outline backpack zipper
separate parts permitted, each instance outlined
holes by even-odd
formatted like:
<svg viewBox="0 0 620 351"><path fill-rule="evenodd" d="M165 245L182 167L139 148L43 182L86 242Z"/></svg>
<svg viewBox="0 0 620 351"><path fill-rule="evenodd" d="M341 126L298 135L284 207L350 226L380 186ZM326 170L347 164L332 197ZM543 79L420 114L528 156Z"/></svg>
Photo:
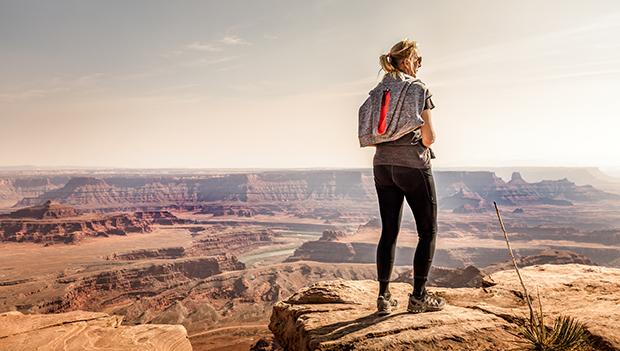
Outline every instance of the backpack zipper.
<svg viewBox="0 0 620 351"><path fill-rule="evenodd" d="M383 92L382 100L381 105L379 122L377 128L379 134L384 134L386 130L387 126L386 120L387 114L389 108L390 94L390 89L385 89Z"/></svg>

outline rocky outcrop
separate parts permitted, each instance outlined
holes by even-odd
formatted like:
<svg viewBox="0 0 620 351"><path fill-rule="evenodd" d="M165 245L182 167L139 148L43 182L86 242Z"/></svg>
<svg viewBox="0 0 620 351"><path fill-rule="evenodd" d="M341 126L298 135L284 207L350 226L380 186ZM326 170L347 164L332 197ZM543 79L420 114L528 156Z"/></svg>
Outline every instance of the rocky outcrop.
<svg viewBox="0 0 620 351"><path fill-rule="evenodd" d="M351 243L337 241L347 236L343 231L329 230L324 230L322 236L317 240L304 242L300 247L295 250L294 254L286 259L285 262L291 262L307 260L313 260L323 262L353 262L356 255L355 249Z"/></svg>
<svg viewBox="0 0 620 351"><path fill-rule="evenodd" d="M192 347L188 339L186 329L181 325L174 325L156 324L129 326L122 325L122 316L113 315L97 312L76 311L56 314L37 314L27 315L14 311L0 314L0 349L8 351L35 350L66 351L99 350L120 351L130 350L141 351L191 351Z"/></svg>
<svg viewBox="0 0 620 351"><path fill-rule="evenodd" d="M49 200L39 205L28 207L15 211L3 216L0 216L0 218L4 218L25 219L25 218L46 220L44 219L54 219L76 217L83 213L82 212L70 206L68 206Z"/></svg>
<svg viewBox="0 0 620 351"><path fill-rule="evenodd" d="M399 301L399 305L391 315L380 317L375 314L378 283L372 280L350 281L341 279L318 282L300 290L296 293L274 305L269 326L278 344L288 350L399 350L408 349L441 350L508 350L522 345L512 333L516 333L516 323L522 323L530 316L514 269L494 272L490 277L496 284L490 287L478 288L428 288L446 298L447 306L441 311L412 314L406 312L407 294L413 289L409 283L393 283L389 286L393 296ZM617 322L620 318L620 269L576 264L554 265L545 264L532 266L521 269L522 276L531 294L534 286L538 286L548 327L552 325L554 318L560 314L569 315L586 324L587 331L596 342L593 346L593 350L614 350L620 348L620 335L617 331Z"/></svg>
<svg viewBox="0 0 620 351"><path fill-rule="evenodd" d="M338 230L325 230L322 232L322 236L318 239L321 241L335 241L343 238L347 235L345 232Z"/></svg>
<svg viewBox="0 0 620 351"><path fill-rule="evenodd" d="M48 200L42 204L20 209L5 215L0 216L0 241L31 242L50 244L57 243L75 243L88 236L126 235L128 233L140 233L151 232L151 224L168 225L191 223L192 221L178 218L168 211L140 211L132 213L118 213L108 214L88 213L70 206Z"/></svg>
<svg viewBox="0 0 620 351"><path fill-rule="evenodd" d="M145 233L153 231L148 220L137 218L134 214L124 213L104 216L95 215L84 217L66 217L55 219L42 219L10 218L0 219L0 241L31 242L48 244L61 243L76 243L88 236L125 235L129 233Z"/></svg>
<svg viewBox="0 0 620 351"><path fill-rule="evenodd" d="M271 229L265 228L256 229L250 228L246 229L240 228L231 231L211 232L198 236L191 247L187 250L187 254L195 256L200 255L215 255L230 252L242 253L253 247L270 243L276 235Z"/></svg>
<svg viewBox="0 0 620 351"><path fill-rule="evenodd" d="M304 242L301 246L294 251L293 255L286 258L285 262L290 262L310 260L330 263L347 262L370 263L357 258L359 257L353 243L345 242L341 242L334 240L317 240Z"/></svg>
<svg viewBox="0 0 620 351"><path fill-rule="evenodd" d="M106 258L109 260L129 260L160 259L172 259L179 258L185 256L185 251L184 247L167 247L169 248L151 249L143 249L135 250L127 252L120 253L116 253Z"/></svg>
<svg viewBox="0 0 620 351"><path fill-rule="evenodd" d="M141 219L146 220L153 224L168 225L181 224L192 223L192 220L183 219L179 218L170 212L168 211L160 210L158 211L137 211L133 213L135 217Z"/></svg>

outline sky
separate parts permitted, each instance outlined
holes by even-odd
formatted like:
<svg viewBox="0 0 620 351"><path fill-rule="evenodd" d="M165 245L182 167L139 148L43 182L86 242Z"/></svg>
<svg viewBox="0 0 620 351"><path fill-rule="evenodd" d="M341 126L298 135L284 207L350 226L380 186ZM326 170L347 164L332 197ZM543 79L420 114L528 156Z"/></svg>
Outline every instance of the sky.
<svg viewBox="0 0 620 351"><path fill-rule="evenodd" d="M333 0L307 1L58 1L0 0L0 167L21 165L154 168L254 168L371 167L374 147L359 148L357 129L358 108L381 77L378 57L402 38L417 40L423 60L418 75L433 94L432 118L436 134L434 167L501 166L592 166L611 169L620 169L620 96L620 1L455 1L337 1Z"/></svg>

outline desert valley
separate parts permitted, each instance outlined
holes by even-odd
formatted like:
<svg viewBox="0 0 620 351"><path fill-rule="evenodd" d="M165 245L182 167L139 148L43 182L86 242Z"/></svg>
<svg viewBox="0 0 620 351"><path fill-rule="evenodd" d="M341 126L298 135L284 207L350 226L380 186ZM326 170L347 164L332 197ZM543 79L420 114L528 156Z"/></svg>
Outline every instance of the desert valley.
<svg viewBox="0 0 620 351"><path fill-rule="evenodd" d="M5 170L0 173L0 319L16 328L0 331L0 349L16 349L25 342L45 342L39 329L70 328L78 321L89 321L86 329L69 330L86 339L124 328L117 341L131 346L149 340L157 350L275 350L279 343L300 343L283 325L275 323L271 316L289 318L295 305L283 306L281 301L292 296L302 302L304 288L315 282L341 279L349 283L333 289L356 294L372 305L376 276L375 255L381 227L371 169L252 171L247 172L168 170ZM524 169L495 170L435 170L439 212L438 242L429 283L453 297L454 305L465 305L467 295L451 288L471 289L494 286L488 279L494 275L510 277L511 264L492 204L495 200L502 212L511 243L521 266L560 264L580 272L587 266L609 269L608 275L620 270L620 179L609 177L594 169ZM411 265L417 239L412 213L405 202L393 280L405 284L412 279ZM599 335L607 350L620 348L620 336L604 328ZM332 330L315 345L360 332L359 328L335 337ZM504 279L497 287L513 284L513 277ZM620 292L620 283L613 281L615 298ZM507 323L483 320L494 328ZM508 180L496 175L508 172ZM404 295L404 285L395 290ZM550 288L549 297L558 292Z"/></svg>

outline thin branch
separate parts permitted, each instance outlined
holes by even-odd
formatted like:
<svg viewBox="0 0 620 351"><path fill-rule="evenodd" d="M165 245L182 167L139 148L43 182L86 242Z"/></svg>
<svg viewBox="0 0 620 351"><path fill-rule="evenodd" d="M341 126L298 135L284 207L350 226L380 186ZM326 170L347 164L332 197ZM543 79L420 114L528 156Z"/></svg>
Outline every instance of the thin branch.
<svg viewBox="0 0 620 351"><path fill-rule="evenodd" d="M502 219L497 205L495 201L493 201L495 208L504 237L507 244L509 253L512 259L512 261L525 294L526 301L528 305L530 313L530 320L535 323L533 310L532 306L527 289L520 274L517 264L510 245L509 241Z"/></svg>

